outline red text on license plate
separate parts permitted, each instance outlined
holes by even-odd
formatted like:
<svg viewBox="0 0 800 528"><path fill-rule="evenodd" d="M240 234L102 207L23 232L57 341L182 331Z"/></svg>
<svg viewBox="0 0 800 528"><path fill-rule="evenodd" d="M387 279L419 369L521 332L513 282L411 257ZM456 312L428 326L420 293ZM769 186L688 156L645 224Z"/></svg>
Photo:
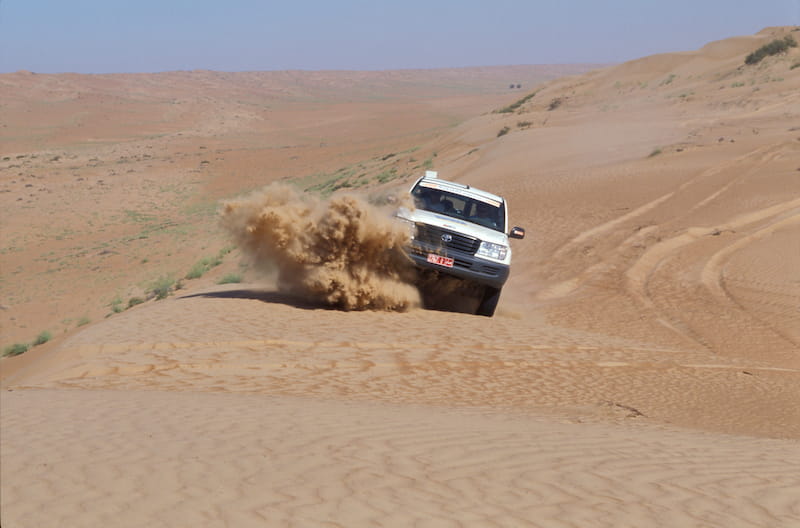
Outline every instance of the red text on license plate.
<svg viewBox="0 0 800 528"><path fill-rule="evenodd" d="M454 264L454 259L452 258L442 256L431 253L427 254L427 262L450 268L452 268Z"/></svg>

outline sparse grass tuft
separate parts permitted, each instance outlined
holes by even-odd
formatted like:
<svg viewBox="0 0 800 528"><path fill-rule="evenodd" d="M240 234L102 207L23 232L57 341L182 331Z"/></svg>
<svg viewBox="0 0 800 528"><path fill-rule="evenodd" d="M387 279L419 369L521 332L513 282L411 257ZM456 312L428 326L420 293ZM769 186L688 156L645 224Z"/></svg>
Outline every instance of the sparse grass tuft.
<svg viewBox="0 0 800 528"><path fill-rule="evenodd" d="M169 296L175 284L175 280L169 276L165 275L160 277L151 283L149 291L157 300L162 300Z"/></svg>
<svg viewBox="0 0 800 528"><path fill-rule="evenodd" d="M502 108L495 113L512 113L535 96L538 92L538 90L525 96L512 104Z"/></svg>
<svg viewBox="0 0 800 528"><path fill-rule="evenodd" d="M196 262L185 276L185 278L191 280L199 278L203 275L211 268L210 263L207 259L201 259L203 260Z"/></svg>
<svg viewBox="0 0 800 528"><path fill-rule="evenodd" d="M201 277L211 269L221 264L225 255L227 255L232 249L232 247L226 247L219 251L219 253L215 256L209 257L205 257L193 265L189 272L185 276L186 279L196 279Z"/></svg>
<svg viewBox="0 0 800 528"><path fill-rule="evenodd" d="M11 357L15 356L20 355L28 351L30 345L23 343L15 343L4 348L2 356L5 357Z"/></svg>
<svg viewBox="0 0 800 528"><path fill-rule="evenodd" d="M677 77L676 74L670 73L667 78L666 78L659 83L659 86L662 86L671 84L676 77Z"/></svg>
<svg viewBox="0 0 800 528"><path fill-rule="evenodd" d="M76 326L77 327L83 326L88 324L90 323L90 319L86 316L83 316L77 321Z"/></svg>
<svg viewBox="0 0 800 528"><path fill-rule="evenodd" d="M756 64L768 56L770 56L785 52L791 47L797 47L797 42L790 34L781 39L776 39L752 52L745 59L745 64L750 65Z"/></svg>
<svg viewBox="0 0 800 528"><path fill-rule="evenodd" d="M790 70L792 70L796 68L800 67L800 61L797 61L790 66Z"/></svg>
<svg viewBox="0 0 800 528"><path fill-rule="evenodd" d="M44 344L52 339L52 335L49 331L45 330L45 331L40 332L32 344L34 346L38 346Z"/></svg>
<svg viewBox="0 0 800 528"><path fill-rule="evenodd" d="M140 297L131 297L128 302L128 308L132 308L134 306L141 304L145 302L145 299L144 299Z"/></svg>
<svg viewBox="0 0 800 528"><path fill-rule="evenodd" d="M222 284L241 283L243 279L241 274L235 273L230 273L223 276L218 282L218 284Z"/></svg>
<svg viewBox="0 0 800 528"><path fill-rule="evenodd" d="M651 158L656 156L662 153L662 149L658 147L657 146L648 156L648 158Z"/></svg>
<svg viewBox="0 0 800 528"><path fill-rule="evenodd" d="M390 168L392 169L385 170L378 174L376 178L381 183L386 183L395 179L399 177L396 168Z"/></svg>
<svg viewBox="0 0 800 528"><path fill-rule="evenodd" d="M548 111L552 111L558 108L562 103L563 102L561 98L556 98L552 100L548 106Z"/></svg>
<svg viewBox="0 0 800 528"><path fill-rule="evenodd" d="M511 129L507 126L505 126L497 132L497 137L500 137L506 135L510 130Z"/></svg>
<svg viewBox="0 0 800 528"><path fill-rule="evenodd" d="M520 121L518 122L517 123L517 127L523 129L529 128L529 127L533 125L534 124L530 121Z"/></svg>
<svg viewBox="0 0 800 528"><path fill-rule="evenodd" d="M112 301L111 308L113 313L121 313L125 309L122 305L122 300L117 298L114 303Z"/></svg>

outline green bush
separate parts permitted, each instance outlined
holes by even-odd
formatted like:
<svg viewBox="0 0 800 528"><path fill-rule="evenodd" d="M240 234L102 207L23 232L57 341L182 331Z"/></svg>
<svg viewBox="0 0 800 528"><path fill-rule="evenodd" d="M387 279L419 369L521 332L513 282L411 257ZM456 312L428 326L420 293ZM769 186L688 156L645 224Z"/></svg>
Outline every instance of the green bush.
<svg viewBox="0 0 800 528"><path fill-rule="evenodd" d="M392 169L385 170L378 174L376 178L381 183L386 183L395 179L399 177L398 173L396 168L390 168Z"/></svg>
<svg viewBox="0 0 800 528"><path fill-rule="evenodd" d="M175 284L175 280L168 276L162 276L155 280L150 287L150 291L157 300L165 299L171 292Z"/></svg>
<svg viewBox="0 0 800 528"><path fill-rule="evenodd" d="M118 294L113 300L112 300L110 305L113 313L119 313L123 311L124 309L122 305L122 300Z"/></svg>
<svg viewBox="0 0 800 528"><path fill-rule="evenodd" d="M791 47L797 47L797 43L791 35L788 35L782 39L776 39L752 52L745 59L745 64L750 65L756 64L765 58L765 57L775 55L786 51Z"/></svg>
<svg viewBox="0 0 800 528"><path fill-rule="evenodd" d="M29 344L19 343L15 343L4 348L2 356L7 357L11 357L19 355L25 353L29 348Z"/></svg>
<svg viewBox="0 0 800 528"><path fill-rule="evenodd" d="M129 299L128 304L128 308L141 304L145 302L145 299L144 299L140 297L133 297Z"/></svg>
<svg viewBox="0 0 800 528"><path fill-rule="evenodd" d="M677 76L675 74L671 73L668 76L659 83L659 86L670 85Z"/></svg>
<svg viewBox="0 0 800 528"><path fill-rule="evenodd" d="M538 92L538 90L529 94L515 102L501 109L496 111L496 113L512 113L535 96Z"/></svg>
<svg viewBox="0 0 800 528"><path fill-rule="evenodd" d="M201 277L212 268L217 266L222 263L222 259L225 253L224 254L221 250L219 255L211 257L205 257L193 265L189 272L185 276L186 279L196 279Z"/></svg>
<svg viewBox="0 0 800 528"><path fill-rule="evenodd" d="M241 283L243 279L241 274L235 273L230 273L223 276L218 282L218 284L222 284Z"/></svg>
<svg viewBox="0 0 800 528"><path fill-rule="evenodd" d="M39 334L33 342L33 346L37 346L45 343L52 339L52 334L46 330L39 333Z"/></svg>

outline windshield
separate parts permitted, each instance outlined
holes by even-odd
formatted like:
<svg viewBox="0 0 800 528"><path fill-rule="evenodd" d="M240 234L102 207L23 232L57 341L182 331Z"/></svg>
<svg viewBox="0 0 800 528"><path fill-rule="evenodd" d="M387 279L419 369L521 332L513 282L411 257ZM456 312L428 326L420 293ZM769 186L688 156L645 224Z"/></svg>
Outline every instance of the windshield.
<svg viewBox="0 0 800 528"><path fill-rule="evenodd" d="M416 207L420 209L437 213L478 224L505 233L505 213L503 203L498 207L487 202L455 194L442 190L425 187L418 185L413 189L412 194Z"/></svg>

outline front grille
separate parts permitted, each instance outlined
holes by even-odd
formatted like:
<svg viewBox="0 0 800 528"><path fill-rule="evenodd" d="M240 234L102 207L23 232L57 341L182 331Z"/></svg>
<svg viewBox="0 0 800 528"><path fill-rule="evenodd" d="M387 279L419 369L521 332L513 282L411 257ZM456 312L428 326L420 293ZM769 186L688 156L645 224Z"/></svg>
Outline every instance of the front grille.
<svg viewBox="0 0 800 528"><path fill-rule="evenodd" d="M417 230L416 239L420 241L434 246L463 252L472 255L474 255L480 245L480 240L475 238L460 234L444 229L425 224L416 224ZM445 242L442 238L443 235L450 235L452 240Z"/></svg>

